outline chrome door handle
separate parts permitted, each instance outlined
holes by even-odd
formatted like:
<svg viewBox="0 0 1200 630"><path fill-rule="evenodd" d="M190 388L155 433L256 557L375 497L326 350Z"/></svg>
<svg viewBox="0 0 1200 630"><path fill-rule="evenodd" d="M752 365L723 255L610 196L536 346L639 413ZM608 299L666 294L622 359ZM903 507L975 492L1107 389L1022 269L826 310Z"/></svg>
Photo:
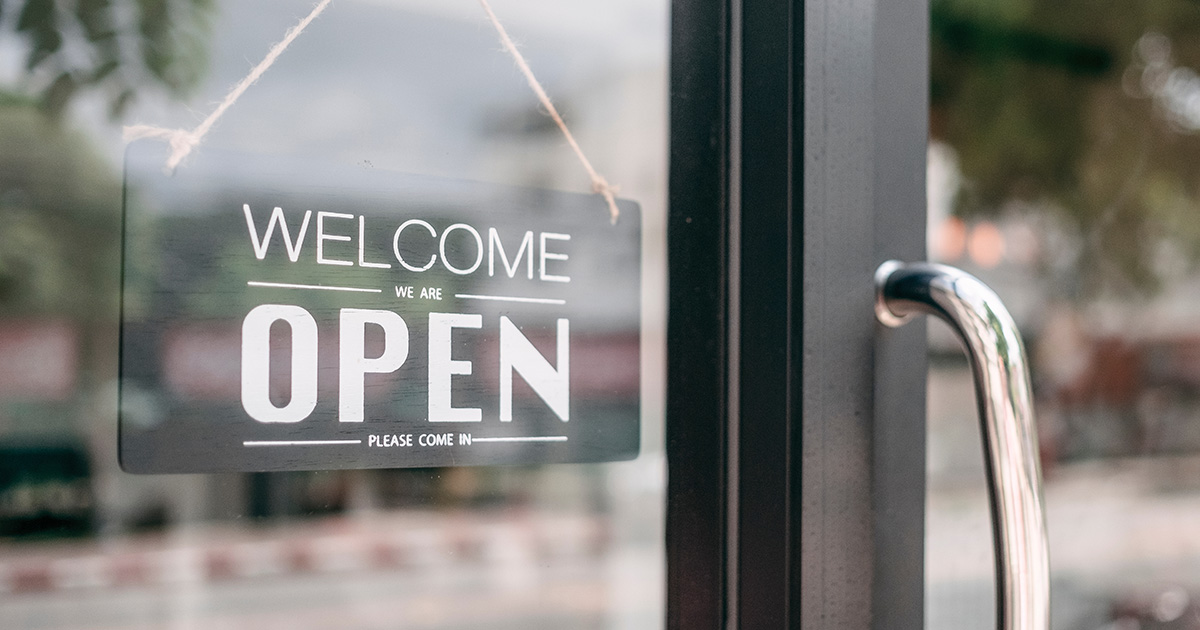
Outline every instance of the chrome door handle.
<svg viewBox="0 0 1200 630"><path fill-rule="evenodd" d="M1029 371L1021 337L1010 315L996 294L978 279L958 269L942 265L888 261L876 270L876 316L890 328L902 325L917 313L932 314L947 322L965 344L974 379L987 461L987 477L996 557L998 626L1001 630L1048 630L1050 609L1048 548Z"/></svg>

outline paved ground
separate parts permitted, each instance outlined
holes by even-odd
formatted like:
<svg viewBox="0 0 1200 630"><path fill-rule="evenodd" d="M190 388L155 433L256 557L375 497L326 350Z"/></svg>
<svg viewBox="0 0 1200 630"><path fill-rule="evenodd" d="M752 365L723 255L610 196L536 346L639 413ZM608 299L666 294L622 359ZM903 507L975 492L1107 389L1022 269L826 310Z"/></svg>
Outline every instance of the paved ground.
<svg viewBox="0 0 1200 630"><path fill-rule="evenodd" d="M148 536L88 544L52 544L0 549L0 573L6 576L7 593L0 595L0 618L5 629L138 628L270 630L412 628L449 629L656 628L662 618L662 551L616 543L599 520L574 516L526 515L519 518L461 514L451 518L413 513L384 515L366 519L337 519L257 530L209 528L166 537Z"/></svg>
<svg viewBox="0 0 1200 630"><path fill-rule="evenodd" d="M1082 463L1058 468L1047 474L1046 500L1053 578L1054 628L1064 630L1095 630L1106 625L1112 602L1149 589L1179 586L1196 596L1200 595L1200 461L1192 457ZM928 627L932 630L994 628L993 572L990 523L980 470L977 480L930 492L927 514L927 537Z"/></svg>

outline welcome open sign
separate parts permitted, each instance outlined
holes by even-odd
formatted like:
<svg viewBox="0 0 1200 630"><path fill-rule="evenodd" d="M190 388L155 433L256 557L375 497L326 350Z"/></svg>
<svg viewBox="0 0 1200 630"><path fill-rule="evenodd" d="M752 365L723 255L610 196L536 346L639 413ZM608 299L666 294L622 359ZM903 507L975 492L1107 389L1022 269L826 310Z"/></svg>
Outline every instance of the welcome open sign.
<svg viewBox="0 0 1200 630"><path fill-rule="evenodd" d="M639 447L640 218L636 204L621 201L621 221L612 226L604 198L395 174L362 168L197 151L173 175L163 172L165 148L136 142L127 153L123 266L120 456L123 469L138 473L245 471L609 461L635 457Z"/></svg>

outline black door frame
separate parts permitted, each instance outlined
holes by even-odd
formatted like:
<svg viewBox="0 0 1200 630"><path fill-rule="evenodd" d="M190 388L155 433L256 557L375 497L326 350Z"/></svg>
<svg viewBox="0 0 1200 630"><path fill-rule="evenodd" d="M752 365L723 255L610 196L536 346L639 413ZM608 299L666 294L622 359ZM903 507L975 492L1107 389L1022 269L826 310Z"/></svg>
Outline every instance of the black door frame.
<svg viewBox="0 0 1200 630"><path fill-rule="evenodd" d="M922 326L883 331L874 323L872 272L886 258L925 258L925 159L927 128L927 0L673 0L671 49L667 450L668 458L668 621L671 628L922 628L923 624L925 340Z"/></svg>

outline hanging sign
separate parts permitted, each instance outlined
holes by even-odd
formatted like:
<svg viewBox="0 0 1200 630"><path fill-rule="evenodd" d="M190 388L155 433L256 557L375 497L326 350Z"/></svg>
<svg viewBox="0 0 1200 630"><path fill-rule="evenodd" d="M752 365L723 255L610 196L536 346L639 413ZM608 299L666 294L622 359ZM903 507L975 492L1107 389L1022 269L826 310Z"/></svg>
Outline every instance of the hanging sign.
<svg viewBox="0 0 1200 630"><path fill-rule="evenodd" d="M374 170L197 150L172 174L164 173L165 147L138 141L126 155L121 361L120 459L123 469L137 474L615 461L636 457L639 446L640 217L636 203L620 201L620 220L613 226L603 197L455 181Z"/></svg>

